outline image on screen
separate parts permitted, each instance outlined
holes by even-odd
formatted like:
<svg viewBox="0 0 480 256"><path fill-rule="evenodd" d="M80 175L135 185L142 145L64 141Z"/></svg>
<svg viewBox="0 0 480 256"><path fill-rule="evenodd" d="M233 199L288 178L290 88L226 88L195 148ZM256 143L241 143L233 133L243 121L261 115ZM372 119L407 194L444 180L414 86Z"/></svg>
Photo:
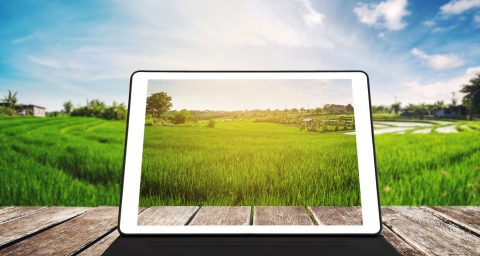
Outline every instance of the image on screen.
<svg viewBox="0 0 480 256"><path fill-rule="evenodd" d="M362 225L359 174L355 129L354 105L352 95L352 81L348 79L237 79L211 79L207 80L183 79L161 79L148 81L139 206L141 208L150 207L147 211L156 211L155 219L139 216L137 225ZM177 220L170 220L173 214Z"/></svg>

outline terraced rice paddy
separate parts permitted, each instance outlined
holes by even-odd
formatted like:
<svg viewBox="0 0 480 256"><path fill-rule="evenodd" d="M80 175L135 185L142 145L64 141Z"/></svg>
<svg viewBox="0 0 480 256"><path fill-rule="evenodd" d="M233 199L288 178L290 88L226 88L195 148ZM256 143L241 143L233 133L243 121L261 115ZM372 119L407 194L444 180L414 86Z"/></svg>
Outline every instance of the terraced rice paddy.
<svg viewBox="0 0 480 256"><path fill-rule="evenodd" d="M106 121L101 119L91 118L18 118L2 117L0 123L0 205L113 205L118 203L123 162L123 153L125 122Z"/></svg>
<svg viewBox="0 0 480 256"><path fill-rule="evenodd" d="M480 205L480 123L465 121L433 121L397 122L374 122L380 192L382 204L391 205Z"/></svg>

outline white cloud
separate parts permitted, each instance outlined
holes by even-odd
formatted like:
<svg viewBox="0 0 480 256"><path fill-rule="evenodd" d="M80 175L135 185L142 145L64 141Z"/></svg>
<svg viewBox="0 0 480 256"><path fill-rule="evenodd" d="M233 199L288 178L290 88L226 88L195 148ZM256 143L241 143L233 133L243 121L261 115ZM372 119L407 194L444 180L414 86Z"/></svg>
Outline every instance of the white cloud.
<svg viewBox="0 0 480 256"><path fill-rule="evenodd" d="M162 29L162 35L175 37L185 42L203 43L207 42L233 46L264 46L274 44L289 47L307 47L334 48L332 42L327 38L322 29L325 19L323 14L315 10L311 2L307 0L299 1L286 1L282 2L272 1L234 1L212 0L207 2L197 1L183 1L159 2L155 4L140 4L132 2L121 3L126 12L146 24L158 24L157 27ZM166 28L162 22L164 18L168 24L178 20L178 24L171 28ZM158 16L159 10L169 10L169 14L163 18Z"/></svg>
<svg viewBox="0 0 480 256"><path fill-rule="evenodd" d="M455 92L458 97L462 97L462 94L459 92L463 85L469 82L476 74L480 73L480 66L472 67L467 69L464 74L451 78L445 81L432 82L428 83L422 83L418 81L413 81L407 84L407 86L400 91L402 92L401 99L409 99L405 100L404 104L411 103L417 103L421 102L432 103L439 100L442 100L446 102L451 102L452 92Z"/></svg>
<svg viewBox="0 0 480 256"><path fill-rule="evenodd" d="M354 12L362 23L372 26L380 28L385 28L391 30L400 30L406 27L407 24L402 20L405 16L410 15L407 9L408 1L406 0L387 0L381 2L377 4L372 4L358 3L356 7L354 8Z"/></svg>
<svg viewBox="0 0 480 256"><path fill-rule="evenodd" d="M430 67L437 70L443 70L456 68L463 65L465 61L459 57L453 54L444 54L446 55L439 54L429 55L422 51L416 48L411 49L411 54L423 61Z"/></svg>
<svg viewBox="0 0 480 256"><path fill-rule="evenodd" d="M480 13L478 14L476 14L474 18L474 22L479 25L480 25Z"/></svg>
<svg viewBox="0 0 480 256"><path fill-rule="evenodd" d="M423 25L427 27L432 27L436 25L436 22L433 20L424 20L426 21L422 22Z"/></svg>
<svg viewBox="0 0 480 256"><path fill-rule="evenodd" d="M112 5L111 11L115 17L123 17L93 24L83 24L74 28L75 37L61 38L56 34L72 27L59 25L38 47L26 47L11 61L16 69L35 81L31 86L46 87L41 91L57 91L58 95L46 95L41 92L29 95L52 110L61 108L61 100L70 99L77 102L99 97L105 100L125 101L128 90L128 78L133 71L140 69L197 69L201 70L216 69L230 70L301 69L362 69L370 74L373 96L387 93L410 80L414 73L403 53L386 52L372 46L379 40L353 27L346 21L341 2L315 2L313 6L310 1L244 0L182 1L120 1ZM385 69L385 63L390 63L389 69ZM392 57L399 61L391 62ZM38 34L45 32L39 29ZM24 90L22 95L30 91Z"/></svg>
<svg viewBox="0 0 480 256"><path fill-rule="evenodd" d="M52 59L48 58L44 58L32 56L27 56L28 60L36 64L37 64L48 67L53 68L58 68L59 66L58 62Z"/></svg>
<svg viewBox="0 0 480 256"><path fill-rule="evenodd" d="M310 0L305 0L301 3L303 3L305 9L305 13L303 14L303 18L305 22L308 27L321 26L323 26L325 17L323 14L314 9L312 4Z"/></svg>
<svg viewBox="0 0 480 256"><path fill-rule="evenodd" d="M17 44L32 40L34 38L34 34L32 34L19 38L14 39L10 42L13 44Z"/></svg>
<svg viewBox="0 0 480 256"><path fill-rule="evenodd" d="M449 15L460 14L471 9L478 8L480 7L480 0L451 0L451 1L444 5L440 8L441 13L445 15Z"/></svg>

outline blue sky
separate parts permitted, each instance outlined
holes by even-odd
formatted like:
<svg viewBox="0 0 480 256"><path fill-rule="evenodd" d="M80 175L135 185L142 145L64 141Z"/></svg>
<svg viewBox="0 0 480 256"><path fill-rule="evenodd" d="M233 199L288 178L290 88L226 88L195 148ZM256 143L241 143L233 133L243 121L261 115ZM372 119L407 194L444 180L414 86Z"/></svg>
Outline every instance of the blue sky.
<svg viewBox="0 0 480 256"><path fill-rule="evenodd" d="M113 100L127 102L129 76L134 70L143 69L360 69L366 71L371 79L373 104L388 104L396 98L405 104L411 102L431 102L438 100L450 101L452 91L456 91L480 69L480 0L410 1L405 0L363 1L266 0L208 1L0 1L0 96L6 95L9 88L18 91L20 102L46 106L48 110L59 110L64 100L71 100L76 104L84 104L86 99L100 98L110 104Z"/></svg>

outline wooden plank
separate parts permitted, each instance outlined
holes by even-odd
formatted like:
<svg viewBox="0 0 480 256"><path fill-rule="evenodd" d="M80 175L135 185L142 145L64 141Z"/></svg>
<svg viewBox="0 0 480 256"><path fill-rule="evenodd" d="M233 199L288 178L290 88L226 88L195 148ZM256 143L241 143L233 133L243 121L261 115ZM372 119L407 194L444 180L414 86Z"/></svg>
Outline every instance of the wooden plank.
<svg viewBox="0 0 480 256"><path fill-rule="evenodd" d="M50 227L63 221L67 220L85 212L89 208L73 207L51 207L30 215L0 224L0 246L7 244L22 238Z"/></svg>
<svg viewBox="0 0 480 256"><path fill-rule="evenodd" d="M118 219L118 207L99 207L86 212L79 216L45 231L32 237L17 243L9 247L2 251L2 255L28 255L32 254L47 255L69 255L77 252L100 237L111 231L116 227Z"/></svg>
<svg viewBox="0 0 480 256"><path fill-rule="evenodd" d="M188 222L197 211L199 208L196 206L163 206L159 207L151 207L142 212L139 216L138 225L184 225L188 223ZM80 253L80 255L102 255L106 250L120 235L118 231L115 230L91 246Z"/></svg>
<svg viewBox="0 0 480 256"><path fill-rule="evenodd" d="M186 225L191 218L197 211L200 208L197 206L160 206L158 207L151 207L146 210L139 216L138 221L138 225Z"/></svg>
<svg viewBox="0 0 480 256"><path fill-rule="evenodd" d="M103 254L110 246L120 235L121 234L117 231L119 230L114 230L106 236L89 247L85 250L80 253L79 254L79 255L86 256L99 256Z"/></svg>
<svg viewBox="0 0 480 256"><path fill-rule="evenodd" d="M0 223L1 223L12 220L13 219L23 217L32 214L37 211L42 209L46 209L46 207L38 206L28 206L24 207L3 207L0 211Z"/></svg>
<svg viewBox="0 0 480 256"><path fill-rule="evenodd" d="M381 232L382 236L386 238L391 245L402 255L407 256L409 256L426 255L424 254L413 247L390 230L387 226L384 225Z"/></svg>
<svg viewBox="0 0 480 256"><path fill-rule="evenodd" d="M79 255L87 256L95 255L101 256L108 248L120 235L117 228L111 232L99 240L92 244L87 248L79 253ZM138 213L142 214L146 208L139 208Z"/></svg>
<svg viewBox="0 0 480 256"><path fill-rule="evenodd" d="M304 208L305 207L293 206L255 206L254 209L253 225L313 225L313 224Z"/></svg>
<svg viewBox="0 0 480 256"><path fill-rule="evenodd" d="M423 253L431 255L480 255L480 238L455 226L432 214L423 207L386 207L382 209L382 217L384 224L405 241Z"/></svg>
<svg viewBox="0 0 480 256"><path fill-rule="evenodd" d="M318 225L362 225L362 213L360 207L353 207L331 206L309 206L308 208Z"/></svg>
<svg viewBox="0 0 480 256"><path fill-rule="evenodd" d="M431 209L433 214L452 222L480 236L480 207L474 206L451 206L449 207L429 207L426 209Z"/></svg>
<svg viewBox="0 0 480 256"><path fill-rule="evenodd" d="M205 206L200 209L192 220L189 225L249 225L251 209L251 207L247 206Z"/></svg>

